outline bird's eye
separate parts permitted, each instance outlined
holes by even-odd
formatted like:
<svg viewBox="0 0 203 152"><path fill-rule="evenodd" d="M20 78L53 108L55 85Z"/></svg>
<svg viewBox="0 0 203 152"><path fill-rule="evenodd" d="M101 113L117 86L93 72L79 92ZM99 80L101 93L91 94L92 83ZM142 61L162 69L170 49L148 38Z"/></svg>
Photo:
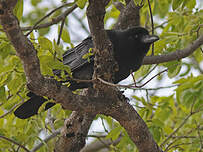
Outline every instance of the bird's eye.
<svg viewBox="0 0 203 152"><path fill-rule="evenodd" d="M134 38L138 38L138 35L134 35Z"/></svg>
<svg viewBox="0 0 203 152"><path fill-rule="evenodd" d="M129 38L129 39L134 40L138 38L138 35L136 33L135 35L131 35Z"/></svg>

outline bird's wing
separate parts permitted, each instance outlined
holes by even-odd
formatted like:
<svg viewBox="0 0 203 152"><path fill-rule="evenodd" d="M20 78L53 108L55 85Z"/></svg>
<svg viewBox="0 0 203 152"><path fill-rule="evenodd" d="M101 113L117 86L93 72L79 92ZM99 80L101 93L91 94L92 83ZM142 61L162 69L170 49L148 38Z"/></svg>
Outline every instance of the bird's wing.
<svg viewBox="0 0 203 152"><path fill-rule="evenodd" d="M72 71L73 71L81 67L85 64L89 62L88 60L83 58L84 55L88 53L89 53L90 48L94 48L93 47L92 37L89 37L87 38L80 43L80 44L75 47L71 49L70 49L63 54L63 64L66 65L70 66L71 70ZM92 59L93 61L93 56L92 56L89 57L91 63Z"/></svg>

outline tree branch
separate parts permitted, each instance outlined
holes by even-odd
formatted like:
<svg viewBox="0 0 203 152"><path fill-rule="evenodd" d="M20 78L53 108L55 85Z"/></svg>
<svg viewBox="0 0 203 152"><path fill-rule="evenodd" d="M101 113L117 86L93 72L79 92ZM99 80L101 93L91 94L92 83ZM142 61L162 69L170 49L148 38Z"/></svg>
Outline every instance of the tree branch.
<svg viewBox="0 0 203 152"><path fill-rule="evenodd" d="M78 152L83 148L85 144L85 140L89 129L92 122L95 116L96 115L92 115L89 113L81 113L74 111L69 118L65 121L64 126L61 132L61 136L55 145L55 151L58 152Z"/></svg>
<svg viewBox="0 0 203 152"><path fill-rule="evenodd" d="M139 151L140 152L161 152L161 149L159 149L158 145L157 145L149 131L147 126L140 116L139 115L129 103L127 102L125 97L123 96L121 96L119 101L117 101L117 104L112 106L110 111L104 113L105 115L109 115L119 121L119 122L126 130L128 134L133 141L136 145ZM125 99L125 103L124 101Z"/></svg>
<svg viewBox="0 0 203 152"><path fill-rule="evenodd" d="M122 10L120 14L117 22L113 28L116 29L126 29L133 26L139 26L140 24L140 18L139 11L142 6L140 5L135 5L134 0L128 0L127 6Z"/></svg>
<svg viewBox="0 0 203 152"><path fill-rule="evenodd" d="M113 141L109 139L101 139L101 137L95 137L99 139L98 140L92 143L91 143L82 149L80 152L93 152L104 149L105 148L107 148L107 146L110 147L110 145L117 145L120 141L122 137L121 135L119 138Z"/></svg>
<svg viewBox="0 0 203 152"><path fill-rule="evenodd" d="M19 147L23 149L27 152L30 152L24 145L20 144L17 142L11 139L4 136L0 135L0 138L8 141L14 144L19 146Z"/></svg>
<svg viewBox="0 0 203 152"><path fill-rule="evenodd" d="M104 22L103 22L105 14L105 7L109 2L109 0L104 0L100 1L94 0L89 0L89 5L87 9L87 15L89 26L93 40L94 46L95 55L94 62L94 72L93 76L94 78L99 77L110 82L112 82L114 77L114 74L118 66L113 56L113 47L109 39L108 39L106 31L104 29ZM97 86L98 88L102 86ZM104 88L100 89L103 90Z"/></svg>
<svg viewBox="0 0 203 152"><path fill-rule="evenodd" d="M46 15L44 16L33 25L35 26L32 26L31 30L25 35L28 36L35 28L36 30L36 28L38 25L40 23L52 14L58 10L66 6L71 5L71 3L64 3L64 4L56 8L50 12ZM63 17L65 18L68 14L67 14ZM74 6L73 7L74 9Z"/></svg>
<svg viewBox="0 0 203 152"><path fill-rule="evenodd" d="M129 103L128 105L126 98L118 91L111 88L112 92L109 96L100 97L88 96L82 96L73 94L68 88L59 84L53 79L44 78L40 72L39 60L37 57L37 52L30 41L24 36L20 28L17 18L13 15L12 10L17 0L11 0L9 1L0 1L0 20L4 30L15 48L18 56L20 57L23 63L27 81L28 83L28 88L37 94L42 96L46 96L53 99L57 102L62 104L62 106L66 109L78 111L82 113L91 114L92 117L96 114L99 113L112 116L113 118L117 119L126 130L131 138L137 146L140 151L141 152L149 151L148 152L160 151L157 145L149 132L145 123L133 108ZM100 31L104 27L100 25L95 27L99 29L94 29L94 27L91 27L93 35L94 42L96 47L99 51L106 49L104 45L106 42L106 35L104 31ZM193 52L199 46L203 43L202 36L187 48L182 51L185 52L192 52L189 50L193 49ZM88 117L88 123L83 124L91 124L93 118ZM182 55L182 52L178 51L177 56ZM87 127L82 131L87 132L89 128ZM66 136L65 140L71 141ZM100 36L104 36L102 42ZM77 128L74 133L80 130L76 127ZM144 61L145 64L150 63L145 61ZM98 31L99 35L95 35ZM77 117L81 114L79 113L76 117ZM153 59L155 57L149 57ZM85 140L83 139L78 141ZM82 143L80 146L84 144ZM100 44L98 43L103 42Z"/></svg>
<svg viewBox="0 0 203 152"><path fill-rule="evenodd" d="M98 113L109 115L115 118L125 127L131 138L137 145L140 152L149 151L159 151L157 146L148 130L146 125L144 122L136 112L131 105L128 104L126 98L118 91L111 88L112 92L103 97L83 96L76 95L71 92L68 88L59 84L55 80L46 78L43 77L40 71L39 60L37 56L37 52L30 41L23 34L20 28L17 18L13 15L12 11L13 7L11 6L12 2L16 2L16 0L12 0L8 2L0 2L0 20L4 30L6 32L7 36L12 43L16 50L18 56L19 56L23 63L27 81L28 83L28 88L35 93L42 96L46 96L53 99L57 102L62 104L65 109L73 110L88 113L94 115ZM100 45L97 45L100 39L99 36L103 36L106 32L101 32L96 29L92 28L94 42L98 50L102 50L105 49L105 43L101 43ZM95 33L99 32L100 34L94 38ZM84 131L88 132L88 126ZM99 29L103 28L100 23ZM76 146L77 142L70 147ZM92 122L93 118L88 121L88 122ZM64 141L71 141L65 138ZM107 42L102 40L105 38L103 37L101 42ZM74 133L79 131L77 128ZM149 143L146 147L146 142ZM85 143L83 143L79 146L81 146ZM111 72L110 70L106 73ZM104 18L102 17L100 20ZM98 3L101 4L101 2Z"/></svg>
<svg viewBox="0 0 203 152"><path fill-rule="evenodd" d="M146 56L143 61L143 64L147 65L152 64L157 64L171 61L175 60L179 60L183 58L188 57L190 55L198 48L203 44L203 35L201 35L198 39L192 42L189 46L184 49L180 50L177 50L177 51L162 55L152 56Z"/></svg>
<svg viewBox="0 0 203 152"><path fill-rule="evenodd" d="M37 22L34 26L26 27L22 27L21 29L22 31L33 30L37 29L46 28L52 25L56 24L61 21L72 12L78 7L75 3L74 5L73 5L63 13L55 18L52 19L52 21L42 24L38 25L41 21L42 19L43 21L44 17ZM48 15L47 13L48 16L50 13L52 14L52 12L51 11ZM56 9L58 9L57 7ZM55 11L54 9L53 11Z"/></svg>
<svg viewBox="0 0 203 152"><path fill-rule="evenodd" d="M50 135L46 137L43 141L44 142L41 142L34 147L30 152L35 152L39 149L45 144L43 143L46 143L57 136L58 135L60 134L60 130L61 129L57 130Z"/></svg>

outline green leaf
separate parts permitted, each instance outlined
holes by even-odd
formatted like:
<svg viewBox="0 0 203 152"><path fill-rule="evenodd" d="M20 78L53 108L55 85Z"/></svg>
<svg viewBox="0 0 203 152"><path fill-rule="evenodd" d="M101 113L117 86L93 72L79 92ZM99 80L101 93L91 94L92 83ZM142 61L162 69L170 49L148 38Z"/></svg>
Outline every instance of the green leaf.
<svg viewBox="0 0 203 152"><path fill-rule="evenodd" d="M16 94L24 85L25 83L22 72L21 74L14 72L12 74L12 78L8 83L7 85L12 94Z"/></svg>
<svg viewBox="0 0 203 152"><path fill-rule="evenodd" d="M10 55L13 54L14 56L15 53L10 43L6 41L2 40L0 40L1 41L0 46L0 51L1 49L0 54L0 56L4 59Z"/></svg>
<svg viewBox="0 0 203 152"><path fill-rule="evenodd" d="M7 130L2 128L0 128L0 134L1 136L5 136L7 132Z"/></svg>
<svg viewBox="0 0 203 152"><path fill-rule="evenodd" d="M17 16L18 20L21 20L23 13L23 0L18 0L16 5L14 9L14 14Z"/></svg>
<svg viewBox="0 0 203 152"><path fill-rule="evenodd" d="M31 0L31 4L34 6L38 6L36 5L42 1L43 0Z"/></svg>
<svg viewBox="0 0 203 152"><path fill-rule="evenodd" d="M187 8L192 9L194 8L196 4L196 0L186 0L186 4L185 4Z"/></svg>
<svg viewBox="0 0 203 152"><path fill-rule="evenodd" d="M0 88L0 102L2 103L6 101L6 93L5 88L6 87L2 86Z"/></svg>
<svg viewBox="0 0 203 152"><path fill-rule="evenodd" d="M191 68L191 65L186 63L182 63L186 66L187 70L186 68L185 72L181 73L180 76L181 77L186 75L190 72Z"/></svg>
<svg viewBox="0 0 203 152"><path fill-rule="evenodd" d="M138 71L134 72L134 76L135 80L136 80L142 76L146 75L148 73L152 66L150 65L145 65L141 66L141 67Z"/></svg>
<svg viewBox="0 0 203 152"><path fill-rule="evenodd" d="M70 36L68 30L63 28L61 37L63 41L67 43L71 43Z"/></svg>
<svg viewBox="0 0 203 152"><path fill-rule="evenodd" d="M56 52L56 57L60 59L61 61L63 58L63 52L64 54L63 46L61 45L57 45L56 40L55 42L55 38L53 41L53 45L54 55Z"/></svg>
<svg viewBox="0 0 203 152"><path fill-rule="evenodd" d="M42 49L46 50L50 50L51 52L52 48L52 43L48 38L40 36L38 39L38 41Z"/></svg>
<svg viewBox="0 0 203 152"><path fill-rule="evenodd" d="M150 125L149 130L153 136L157 143L158 142L159 142L161 138L161 128L156 126L151 126Z"/></svg>
<svg viewBox="0 0 203 152"><path fill-rule="evenodd" d="M121 133L122 127L120 126L118 127L117 127L111 130L109 134L108 132L108 135L106 137L107 139L111 138L112 140L116 140L119 136Z"/></svg>
<svg viewBox="0 0 203 152"><path fill-rule="evenodd" d="M180 7L180 6L183 1L184 0L173 0L172 3L172 9L175 10L179 7Z"/></svg>
<svg viewBox="0 0 203 152"><path fill-rule="evenodd" d="M158 126L162 128L164 127L164 123L162 121L158 119L153 119L152 122L153 124Z"/></svg>
<svg viewBox="0 0 203 152"><path fill-rule="evenodd" d="M38 110L38 113L40 113L46 110L45 109L46 104L50 102L50 99L49 101L46 97L44 97L48 100L46 101L42 104Z"/></svg>
<svg viewBox="0 0 203 152"><path fill-rule="evenodd" d="M168 119L172 111L170 108L170 107L165 106L167 107L162 106L161 107L157 109L155 113L157 119L158 117L160 120L164 122L165 121Z"/></svg>
<svg viewBox="0 0 203 152"><path fill-rule="evenodd" d="M87 0L77 0L77 2L76 3L79 8L82 9L84 8L86 3L87 3Z"/></svg>
<svg viewBox="0 0 203 152"><path fill-rule="evenodd" d="M71 75L71 70L69 66L65 65L61 62L55 59L54 58L53 56L49 55L43 55L39 56L41 63L40 61L40 66L42 70L42 73L46 75L53 75L53 74L52 70L54 69L65 70L69 75L70 77Z"/></svg>
<svg viewBox="0 0 203 152"><path fill-rule="evenodd" d="M195 98L191 90L192 89L186 89L188 90L183 90L185 91L181 92L181 96L183 98L180 98L180 99L184 105L184 106L188 107L193 103Z"/></svg>
<svg viewBox="0 0 203 152"><path fill-rule="evenodd" d="M180 71L182 66L181 62L175 61L171 62L169 62L165 64L168 68L168 77L171 78L175 77Z"/></svg>
<svg viewBox="0 0 203 152"><path fill-rule="evenodd" d="M39 31L39 35L42 36L44 36L46 33L47 35L50 30L50 27L46 28L41 28L37 31Z"/></svg>

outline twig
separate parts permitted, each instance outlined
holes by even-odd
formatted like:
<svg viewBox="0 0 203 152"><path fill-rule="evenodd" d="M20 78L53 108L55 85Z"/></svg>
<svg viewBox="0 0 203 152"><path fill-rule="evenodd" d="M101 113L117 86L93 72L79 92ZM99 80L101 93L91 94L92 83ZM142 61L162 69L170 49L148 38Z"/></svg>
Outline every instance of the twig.
<svg viewBox="0 0 203 152"><path fill-rule="evenodd" d="M22 27L21 30L23 31L32 30L44 28L48 27L52 25L56 24L62 20L63 20L64 17L68 15L78 7L75 3L74 5L73 5L63 13L55 18L51 19L53 20L49 22L43 24L37 25L34 27L33 26L27 27Z"/></svg>
<svg viewBox="0 0 203 152"><path fill-rule="evenodd" d="M175 145L171 147L166 151L168 151L173 148L175 148L181 145L186 145L193 144L195 142L191 142L187 143L182 143ZM164 150L164 152L165 152L165 151Z"/></svg>
<svg viewBox="0 0 203 152"><path fill-rule="evenodd" d="M30 152L26 147L11 139L4 136L0 135L0 139L1 138L10 142L16 145L17 145L26 151L26 152Z"/></svg>
<svg viewBox="0 0 203 152"><path fill-rule="evenodd" d="M172 85L170 86L161 87L151 88L136 88L133 90L144 90L153 91L151 90L155 91L154 90L166 89L179 86L180 85Z"/></svg>
<svg viewBox="0 0 203 152"><path fill-rule="evenodd" d="M54 125L55 117L54 119L51 115L51 109L48 109L46 119L47 119L47 123L45 123L45 128L52 133L56 131L54 127ZM47 126L50 125L50 128Z"/></svg>
<svg viewBox="0 0 203 152"><path fill-rule="evenodd" d="M113 4L116 8L117 9L121 12L125 7L126 6L122 3L118 1L112 1Z"/></svg>
<svg viewBox="0 0 203 152"><path fill-rule="evenodd" d="M154 29L161 28L171 20L168 20L164 22L159 25L155 26ZM152 32L152 30L149 31Z"/></svg>
<svg viewBox="0 0 203 152"><path fill-rule="evenodd" d="M21 98L22 101L19 103L15 105L8 111L2 115L1 114L0 119L11 113L14 109L23 103L24 103L24 99L21 97L19 93L16 94Z"/></svg>
<svg viewBox="0 0 203 152"><path fill-rule="evenodd" d="M192 111L193 107L192 105L191 110L190 114L183 120L183 121L170 135L161 143L160 147L164 147L162 146L165 145L167 141L171 138L172 138L173 135L178 132L181 127L182 129L182 127L192 115L198 112L199 112L199 110L197 111L192 112L194 111Z"/></svg>
<svg viewBox="0 0 203 152"><path fill-rule="evenodd" d="M107 136L100 136L92 135L88 135L88 137L90 137L97 138L99 141L92 142L92 143L85 146L81 151L82 152L90 152L97 151L101 150L106 147L109 148L113 148L109 145L116 145L121 141L122 137L122 135L118 136L120 137L118 138L117 139L113 141L109 139L102 139L106 137ZM118 150L114 149L114 151L119 152Z"/></svg>
<svg viewBox="0 0 203 152"><path fill-rule="evenodd" d="M155 69L158 65L158 64L154 66L146 75L142 77L143 78L136 83L139 83L145 79L151 72L155 70Z"/></svg>
<svg viewBox="0 0 203 152"><path fill-rule="evenodd" d="M152 35L154 35L154 25L152 12L151 7L150 1L148 0L148 4L150 13L151 21L152 31ZM152 54L151 54L153 57L154 53L154 42L152 45Z"/></svg>
<svg viewBox="0 0 203 152"><path fill-rule="evenodd" d="M97 138L106 148L110 149L110 145L106 144L101 138Z"/></svg>
<svg viewBox="0 0 203 152"><path fill-rule="evenodd" d="M62 21L59 34L58 36L57 45L61 44L60 43L60 40L62 33L65 22L65 18L66 19L65 17Z"/></svg>
<svg viewBox="0 0 203 152"><path fill-rule="evenodd" d="M190 56L192 57L191 60L191 61L195 68L197 68L200 73L203 74L203 70L200 65L196 59L194 55Z"/></svg>
<svg viewBox="0 0 203 152"><path fill-rule="evenodd" d="M136 88L136 81L134 76L132 72L131 71L131 75L133 79L133 81L135 85Z"/></svg>
<svg viewBox="0 0 203 152"><path fill-rule="evenodd" d="M197 127L197 131L200 141L200 148L199 152L202 152L203 146L202 137L200 133L200 129L198 124L196 120L195 122Z"/></svg>
<svg viewBox="0 0 203 152"><path fill-rule="evenodd" d="M145 0L141 0L140 5L144 5L143 2Z"/></svg>
<svg viewBox="0 0 203 152"><path fill-rule="evenodd" d="M32 28L26 35L27 36L36 28L39 23L40 23L52 14L58 10L66 6L73 4L74 3L64 3L64 4L56 8L50 12L46 15L41 18L41 19L36 22Z"/></svg>
<svg viewBox="0 0 203 152"><path fill-rule="evenodd" d="M167 144L167 146L164 151L165 152L166 152L170 149L172 148L170 147L174 147L172 145L181 139L179 138L176 139L171 142L172 143Z"/></svg>
<svg viewBox="0 0 203 152"><path fill-rule="evenodd" d="M45 144L43 143L46 143L50 140L57 136L59 133L60 135L60 130L62 129L59 129L57 130L50 135L46 137L43 141L43 142L40 143L33 148L30 152L35 152Z"/></svg>
<svg viewBox="0 0 203 152"><path fill-rule="evenodd" d="M102 121L102 125L104 129L104 131L108 134L109 133L105 126L104 121L105 120L101 117L100 117Z"/></svg>
<svg viewBox="0 0 203 152"><path fill-rule="evenodd" d="M186 122L191 116L191 112L183 121L179 126L180 127L178 127L165 139L160 146L163 147L161 146L165 145L166 142L177 132L178 132L178 131Z"/></svg>
<svg viewBox="0 0 203 152"><path fill-rule="evenodd" d="M170 138L199 138L196 136L173 136Z"/></svg>
<svg viewBox="0 0 203 152"><path fill-rule="evenodd" d="M167 69L166 69L162 71L157 74L151 78L146 82L140 86L136 86L139 88L143 87L144 86L148 83L153 79L159 75L169 70Z"/></svg>
<svg viewBox="0 0 203 152"><path fill-rule="evenodd" d="M107 136L105 135L87 135L87 137L98 138L105 138Z"/></svg>
<svg viewBox="0 0 203 152"><path fill-rule="evenodd" d="M147 103L149 103L149 94L148 90L145 90L146 94Z"/></svg>
<svg viewBox="0 0 203 152"><path fill-rule="evenodd" d="M151 78L146 82L143 84L139 86L135 85L137 86L131 85L133 84L127 85L114 84L106 81L100 78L97 78L98 80L105 84L110 86L117 87L130 88L131 89L136 87L137 88L142 88L144 86L157 76L169 70L167 69L166 69L162 71L157 74Z"/></svg>
<svg viewBox="0 0 203 152"><path fill-rule="evenodd" d="M203 26L203 24L200 24L197 30L196 29L197 35L197 39L199 36L199 32L200 30ZM201 52L203 53L203 49L200 47Z"/></svg>

